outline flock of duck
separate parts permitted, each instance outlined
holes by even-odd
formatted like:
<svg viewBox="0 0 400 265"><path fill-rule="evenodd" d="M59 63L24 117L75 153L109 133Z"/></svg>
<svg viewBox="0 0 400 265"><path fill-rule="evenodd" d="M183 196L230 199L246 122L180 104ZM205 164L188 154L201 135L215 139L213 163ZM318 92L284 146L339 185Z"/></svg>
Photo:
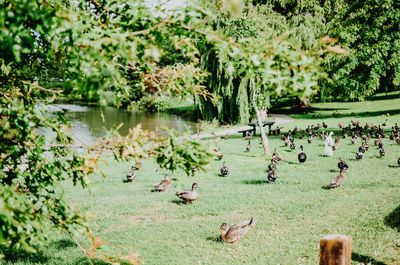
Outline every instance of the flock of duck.
<svg viewBox="0 0 400 265"><path fill-rule="evenodd" d="M387 137L383 128L388 126L387 120L381 125L366 124L362 126L359 121L352 121L347 127L341 121L338 125L341 131L341 136L336 136L334 140L332 131L328 134L323 130L329 127L323 122L314 126L309 126L303 130L296 127L286 133L281 135L280 128L271 131L274 136L280 136L285 146L289 146L291 150L297 149L294 137L299 134L298 138L302 139L308 135L308 144L314 143L314 138L319 138L325 141L324 154L329 157L333 155L334 150L338 149L341 140L351 136L350 143L354 145L361 139L361 145L355 155L356 160L362 159L365 152L369 150L369 143L372 137L376 137L374 143L379 149L379 156L384 157L386 153L382 139ZM251 218L242 222L232 225L225 223L221 225L220 230L222 230L221 239L229 243L236 243L256 222L256 218ZM336 188L342 186L346 179L346 173L349 167L347 163L343 158L339 158L338 166L340 174L333 178L329 185L330 188ZM175 195L186 203L192 203L200 197L197 191L199 187L198 183L193 183L191 189L178 192ZM277 178L277 162L282 161L275 147L270 163L267 168L267 178L269 182L275 182ZM154 185L153 191L164 192L172 185L171 176L167 173L163 179ZM140 159L131 169L126 176L126 182L134 182L136 175L136 171L140 170L143 164ZM400 129L397 122L391 129L389 138L393 141L400 145ZM300 150L298 156L298 160L301 164L306 162L307 156L302 145L300 145ZM224 161L219 173L223 176L227 176L231 172ZM251 132L243 138L248 141L246 148L249 153L252 149L251 141L252 137ZM214 151L216 156L220 161L223 157L223 153L218 147L214 147ZM198 172L198 168L192 167L192 173ZM396 162L400 168L400 156ZM228 139L228 136L221 138Z"/></svg>

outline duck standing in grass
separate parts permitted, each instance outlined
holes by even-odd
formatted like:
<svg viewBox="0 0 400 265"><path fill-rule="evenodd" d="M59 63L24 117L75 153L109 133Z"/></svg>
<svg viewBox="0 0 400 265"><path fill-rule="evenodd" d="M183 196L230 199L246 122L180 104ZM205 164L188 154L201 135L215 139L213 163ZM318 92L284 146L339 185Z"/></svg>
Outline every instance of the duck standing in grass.
<svg viewBox="0 0 400 265"><path fill-rule="evenodd" d="M228 225L227 223L223 223L220 227L220 230L222 230L221 239L226 242L231 243L235 243L239 241L250 229L250 228L256 224L256 219L254 218L249 218L251 219L232 225Z"/></svg>
<svg viewBox="0 0 400 265"><path fill-rule="evenodd" d="M332 137L333 133L332 131L331 131L328 136L327 138L326 136L325 143L327 145L332 146L334 145L334 141Z"/></svg>
<svg viewBox="0 0 400 265"><path fill-rule="evenodd" d="M171 185L172 183L170 179L171 179L171 176L168 174L166 174L164 178L164 180L162 180L159 182L154 186L154 190L157 191L163 192L167 190Z"/></svg>
<svg viewBox="0 0 400 265"><path fill-rule="evenodd" d="M343 158L339 158L338 169L339 167L340 171L342 171L346 172L348 169L349 168L347 163L345 162Z"/></svg>
<svg viewBox="0 0 400 265"><path fill-rule="evenodd" d="M177 194L175 195L186 202L185 203L186 205L189 201L192 205L192 201L197 200L199 196L198 192L195 190L199 188L199 186L197 183L193 183L192 186L192 188L193 189L175 193Z"/></svg>
<svg viewBox="0 0 400 265"><path fill-rule="evenodd" d="M300 149L300 153L298 155L298 160L300 163L304 163L306 161L307 157L308 156L304 153L303 148L303 147L301 144Z"/></svg>
<svg viewBox="0 0 400 265"><path fill-rule="evenodd" d="M272 155L272 159L275 163L279 161L283 161L282 160L279 156L277 152L277 149L275 148L273 153Z"/></svg>
<svg viewBox="0 0 400 265"><path fill-rule="evenodd" d="M136 177L135 170L135 166L132 166L129 172L127 173L126 178L127 178L127 182L134 182L134 181Z"/></svg>
<svg viewBox="0 0 400 265"><path fill-rule="evenodd" d="M363 157L363 153L361 152L357 152L356 155L356 160L361 160Z"/></svg>
<svg viewBox="0 0 400 265"><path fill-rule="evenodd" d="M226 166L226 162L223 162L223 166L222 166L220 171L223 176L225 176L229 174L229 168Z"/></svg>
<svg viewBox="0 0 400 265"><path fill-rule="evenodd" d="M277 178L276 169L276 168L273 170L269 170L268 173L267 177L270 182L275 182Z"/></svg>
<svg viewBox="0 0 400 265"><path fill-rule="evenodd" d="M251 142L249 139L248 144L246 147L246 151L250 152L252 149Z"/></svg>
<svg viewBox="0 0 400 265"><path fill-rule="evenodd" d="M385 156L386 155L386 151L382 145L382 148L380 148L379 153L381 157Z"/></svg>
<svg viewBox="0 0 400 265"><path fill-rule="evenodd" d="M143 164L141 160L140 160L134 165L136 166L134 166L136 171L138 171L142 168Z"/></svg>
<svg viewBox="0 0 400 265"><path fill-rule="evenodd" d="M325 142L324 154L327 156L331 157L333 154L333 149Z"/></svg>
<svg viewBox="0 0 400 265"><path fill-rule="evenodd" d="M334 178L330 184L330 188L334 188L342 186L342 185L346 180L346 176L345 172L341 170L339 175Z"/></svg>

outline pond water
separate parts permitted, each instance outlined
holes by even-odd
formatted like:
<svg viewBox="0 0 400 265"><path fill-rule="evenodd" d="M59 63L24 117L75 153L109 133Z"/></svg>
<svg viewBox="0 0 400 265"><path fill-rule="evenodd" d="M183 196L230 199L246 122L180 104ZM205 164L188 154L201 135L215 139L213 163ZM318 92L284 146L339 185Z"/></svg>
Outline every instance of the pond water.
<svg viewBox="0 0 400 265"><path fill-rule="evenodd" d="M60 111L63 109L69 110L65 117L71 122L72 127L71 128L76 137L80 140L88 144L93 142L97 139L106 136L106 131L121 124L123 124L119 131L120 135L126 135L129 129L141 123L143 129L154 131L159 134L162 133L161 129L164 128L175 129L181 132L188 130L193 133L196 129L196 122L189 120L177 115L161 113L132 112L127 110L110 107L101 108L97 106L87 106L68 104L54 104L49 107L50 112Z"/></svg>

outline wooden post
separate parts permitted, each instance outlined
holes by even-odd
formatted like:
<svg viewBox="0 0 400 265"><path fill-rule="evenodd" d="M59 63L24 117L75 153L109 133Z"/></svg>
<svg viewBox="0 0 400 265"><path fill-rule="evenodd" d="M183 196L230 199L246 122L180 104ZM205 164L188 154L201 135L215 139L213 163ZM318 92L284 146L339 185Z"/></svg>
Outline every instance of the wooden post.
<svg viewBox="0 0 400 265"><path fill-rule="evenodd" d="M352 238L349 236L336 234L332 234L324 237L320 240L320 265L351 265L352 242Z"/></svg>

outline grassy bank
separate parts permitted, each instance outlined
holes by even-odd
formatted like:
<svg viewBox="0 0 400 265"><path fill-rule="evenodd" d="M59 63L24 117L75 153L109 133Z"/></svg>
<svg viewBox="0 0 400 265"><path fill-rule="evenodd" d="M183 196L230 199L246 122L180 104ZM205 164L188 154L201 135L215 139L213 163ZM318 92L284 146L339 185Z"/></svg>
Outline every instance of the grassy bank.
<svg viewBox="0 0 400 265"><path fill-rule="evenodd" d="M285 160L278 163L278 180L274 183L268 183L265 171L268 163L264 156L259 138L252 139L253 151L245 152L247 142L238 135L217 143L232 174L223 178L218 174L223 161L213 160L206 172L201 172L190 178L178 173L173 173L175 180L173 186L165 193L151 192L153 185L164 177L162 173L155 173L156 165L151 161L144 161L144 166L138 173L135 183L123 183L124 177L132 164L115 162L108 158L103 166L107 179L95 174L91 178L90 192L65 183L65 193L73 205L82 212L90 212L92 227L108 243L102 248L101 253L113 255L126 255L134 251L148 264L318 264L319 250L319 240L323 235L337 233L349 235L354 239L352 264L399 264L400 256L400 170L395 163L400 155L400 146L384 138L387 155L383 158L378 158L378 150L371 140L371 147L361 161L356 161L354 155L360 144L350 145L350 139L342 140L339 148L330 159L323 156L323 140L317 140L312 144L308 144L306 139L296 139L297 146L303 145L308 158L305 164L297 163L298 150L292 151L277 137L269 137L271 148L277 147L279 154ZM293 115L296 121L284 125L286 130L318 123L324 121L333 129L340 120L348 124L351 119L380 124L387 119L381 115L390 112L389 127L396 122L400 123L400 98L395 98L359 103L331 103L314 105L314 113ZM16 255L6 261L10 264L86 264L85 258L64 234L54 234L53 244L34 255ZM244 220L250 217L257 217L258 223L235 245L220 242L218 229L222 222L233 223ZM329 190L325 187L338 173L337 158L342 156L349 164L347 180L341 188ZM191 205L184 205L174 195L176 191L189 188L194 181L200 184L200 198ZM331 115L336 109L343 114L336 118ZM357 118L352 112L359 113Z"/></svg>

